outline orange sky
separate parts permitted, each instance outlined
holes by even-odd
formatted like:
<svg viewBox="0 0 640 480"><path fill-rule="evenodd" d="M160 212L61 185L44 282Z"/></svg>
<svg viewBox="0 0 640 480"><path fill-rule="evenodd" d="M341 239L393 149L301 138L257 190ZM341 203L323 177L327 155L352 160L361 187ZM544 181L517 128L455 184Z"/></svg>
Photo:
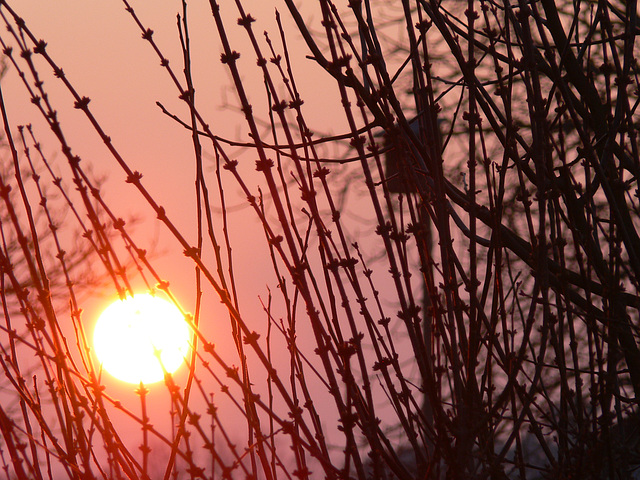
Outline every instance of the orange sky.
<svg viewBox="0 0 640 480"><path fill-rule="evenodd" d="M177 91L161 67L157 58L120 2L67 0L52 2L21 0L15 7L36 36L48 42L47 51L64 71L80 95L91 98L90 108L130 167L143 173L143 183L189 240L195 244L194 160L190 134L161 113L155 102L160 101L173 112L187 119L187 109L177 97ZM194 299L193 265L182 255L182 250L153 217L153 213L133 187L123 182L125 176L81 112L73 108L73 100L39 57L45 86L60 116L64 132L75 151L98 177L107 176L102 194L119 217L140 217L143 221L132 232L142 247L157 240L155 266L167 280L187 311L192 311ZM221 49L206 2L194 2L189 14L193 24L191 32L197 101L216 135L247 141L247 127L238 113L224 106L225 102L235 105L234 93L229 87L229 77L219 59ZM245 316L263 324L264 320L258 297L267 298L267 286L275 290L275 280L265 248L261 228L236 186L231 185L226 191L233 214L230 223L240 295ZM290 33L289 39L299 82L312 128L338 134L340 126L332 112L331 89L333 85L313 62L304 58L306 48L297 35ZM163 0L151 2L136 2L132 5L143 22L156 33L155 38L177 73L181 72L182 60L176 28L176 14L180 8L180 2ZM60 171L66 169L59 146L27 96L14 71L10 70L1 84L13 126L32 122L46 154L57 155ZM242 58L246 84L260 117L267 118L262 82L253 55ZM268 28L275 43L279 44L274 18L274 2L246 2L252 15L258 18L257 32ZM105 305L105 294L115 299L115 292L95 292L99 300L89 298L84 304L84 321L90 332L100 311ZM210 292L206 302L205 319L216 323L226 331L229 323L227 314ZM124 401L138 401L130 386L111 383L112 393ZM211 339L229 355L234 356L231 342ZM235 21L237 14L230 11L229 30L242 34ZM232 38L240 51L246 51L247 44L242 35ZM158 403L164 413L168 407L166 399ZM249 157L247 171L252 172L254 159ZM277 5L286 17L285 5ZM252 173L255 180L254 189L260 179ZM218 198L212 182L213 197Z"/></svg>
<svg viewBox="0 0 640 480"><path fill-rule="evenodd" d="M192 244L196 243L195 228L194 157L190 133L162 114L155 102L159 101L176 114L187 120L189 111L177 97L177 90L159 64L158 59L120 3L97 0L65 0L53 2L21 0L16 7L36 36L48 42L47 51L62 68L80 95L91 98L90 108L130 167L143 173L142 183L165 209L172 220ZM157 241L154 266L166 280L186 311L194 310L194 267L132 186L124 182L124 174L80 111L73 108L73 99L54 77L40 57L46 87L59 113L64 131L73 149L98 177L107 176L102 195L118 216L142 218L132 232L141 248ZM220 61L221 48L206 2L193 2L190 14L197 104L214 133L233 140L248 141L247 128L241 115L225 104L237 105L229 76ZM277 288L261 225L233 180L227 176L227 203L232 214L229 221L241 310L246 320L264 333L267 319L259 301L267 302L270 290L278 298ZM289 29L287 33L297 84L302 94L308 127L319 133L339 134L347 131L334 84L313 61L304 58L308 50L295 30ZM139 1L132 4L145 26L154 30L154 37L177 73L182 73L182 59L176 27L176 16L181 2L161 0L152 2ZM58 145L13 72L9 71L1 84L13 126L33 122L46 154L57 155L59 170L68 172ZM258 118L268 119L268 114L262 79L231 6L232 2L223 2L234 49L247 53L240 61L245 83ZM230 318L210 288L204 302L202 322L207 325L205 333L229 363L237 364L237 353L228 333ZM258 19L256 32L268 29L276 46L281 45L274 18L274 4L278 6L286 26L287 12L279 0L267 1L244 2L250 13ZM115 291L99 292L83 303L85 325L89 333L107 301L116 298ZM163 385L150 386L158 416L154 423L160 429L169 428L169 400ZM105 376L108 393L136 410L139 399L130 385L117 382ZM256 195L262 178L255 172L255 157L240 157L248 185ZM370 223L363 223L357 210L351 215L343 209L349 231L372 230ZM212 199L217 202L213 162L207 165ZM254 379L258 391L264 386L263 369ZM298 337L312 336L310 327L305 324ZM138 442L139 426L133 425L132 441ZM286 350L282 347L275 351L287 362ZM237 149L226 148L231 158L239 153ZM336 418L327 415L326 422L333 426ZM176 376L178 382L184 381L184 370ZM308 15L310 22L317 18L312 10ZM213 264L210 250L204 260ZM336 155L336 150L326 150L325 155ZM326 392L323 386L318 398L323 399Z"/></svg>

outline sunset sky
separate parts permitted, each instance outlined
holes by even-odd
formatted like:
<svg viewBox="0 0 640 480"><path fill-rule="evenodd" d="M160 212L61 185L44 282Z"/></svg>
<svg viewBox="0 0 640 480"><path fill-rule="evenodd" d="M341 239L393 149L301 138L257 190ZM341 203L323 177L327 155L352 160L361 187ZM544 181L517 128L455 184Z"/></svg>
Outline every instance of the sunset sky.
<svg viewBox="0 0 640 480"><path fill-rule="evenodd" d="M196 204L194 188L195 173L193 147L189 132L162 113L155 103L160 102L173 113L188 121L188 111L152 49L120 2L68 0L56 2L24 0L16 8L36 37L47 41L47 50L80 95L92 99L88 106L131 169L143 173L142 183L189 241L196 244ZM34 57L70 145L96 179L105 179L101 194L118 217L139 219L131 232L138 245L154 252L153 265L169 285L186 312L195 311L194 266L133 186L124 182L125 176L81 111L73 108L73 98L53 75L50 67L38 56ZM215 135L238 141L250 141L229 75L220 61L221 46L206 2L190 2L189 18L197 103ZM265 330L266 318L261 302L267 303L270 291L276 291L276 282L261 226L242 193L228 173L223 171L231 241L242 314L260 330ZM304 57L308 50L289 19L284 3L256 1L249 5L251 15L257 18L256 33L267 29L277 49L282 47L275 20L275 6L281 10L297 85L302 95L309 128L325 135L347 132L334 84L314 62ZM1 84L12 126L32 123L45 154L55 159L54 167L68 176L68 169L58 144L28 96L11 66ZM183 60L176 25L176 14L181 11L181 2L164 0L155 2L138 1L132 4L141 21L155 32L154 38L181 80ZM262 79L230 1L225 3L223 12L227 18L232 48L247 54L241 57L242 79L259 118L268 120L268 108ZM231 364L238 362L235 347L229 336L229 315L210 288L203 299L202 330ZM83 322L90 333L101 311L117 297L114 288L95 290L83 298ZM238 157L249 188L257 195L263 179L255 170L255 158L234 147L225 148L230 157ZM169 399L161 382L152 388L157 428L169 428ZM104 376L109 393L126 404L136 405L139 400L132 385L120 383ZM220 213L211 145L204 143L214 213ZM371 224L354 210L349 228L371 230ZM311 329L305 325L298 338L311 337ZM317 12L308 12L310 26L317 20ZM185 380L185 368L175 374L178 381ZM135 286L144 290L142 282L133 275ZM262 378L256 378L258 392L264 387ZM331 156L340 152L320 149L321 153ZM210 250L204 259L213 264ZM133 425L132 432L139 432L139 425ZM103 266L95 264L99 275Z"/></svg>
<svg viewBox="0 0 640 480"><path fill-rule="evenodd" d="M157 100L175 114L187 120L188 111L156 56L121 2L67 0L54 2L23 0L16 8L36 37L47 41L47 51L63 70L80 95L91 98L90 108L129 166L143 174L142 182L189 241L196 243L195 173L193 149L189 132L164 115L156 105ZM37 56L38 65L53 104L58 111L64 132L74 151L94 175L105 180L101 193L119 217L140 219L132 233L141 247L155 251L154 266L166 280L186 311L193 312L195 297L193 264L182 255L182 249L155 218L153 212L132 185L124 183L125 175L80 110L74 109L71 95L52 74L51 68ZM232 140L249 141L246 124L237 110L237 101L227 72L220 61L221 48L207 2L189 2L189 19L197 102L215 134ZM234 252L234 262L243 314L263 327L265 319L260 302L268 297L269 288L275 289L275 280L260 224L236 184L230 178L225 190L231 215L229 223ZM311 60L306 59L307 50L295 29L289 29L288 41L299 89L302 93L310 127L326 133L341 133L345 127L340 116L331 112L338 107L334 85ZM59 145L33 105L13 69L9 68L1 84L12 126L32 123L46 155L56 159L55 166L61 172L68 172ZM180 1L132 2L144 26L155 30L154 38L179 76L183 63L175 17L181 10ZM224 5L234 49L247 53L241 60L245 84L259 117L268 118L263 83L231 4ZM231 359L235 358L234 347L228 336L229 320L227 312L210 290L204 298L202 319L210 326L208 333L221 351ZM249 6L250 13L258 19L256 32L268 29L277 49L281 44L275 20L275 6L282 11L285 25L290 25L285 5L278 2L256 2ZM84 322L90 332L102 310L117 297L114 289L104 289L83 298ZM104 378L111 392L125 402L138 402L132 386ZM219 212L210 144L205 144L214 210ZM255 193L261 180L255 172L254 158L244 158L244 168ZM154 388L160 415L166 415L168 402L162 384ZM243 159L241 150L229 146L226 153ZM309 18L312 22L317 12L310 11Z"/></svg>
<svg viewBox="0 0 640 480"><path fill-rule="evenodd" d="M640 164L638 142L638 41L635 2L478 2L317 0L0 0L0 117L0 368L0 452L7 478L35 478L133 478L307 478L427 478L581 476L613 470L627 426L637 423L640 373L638 286L640 282Z"/></svg>
<svg viewBox="0 0 640 480"><path fill-rule="evenodd" d="M90 108L131 168L144 174L143 184L166 209L171 219L186 233L195 235L194 160L190 134L162 113L156 105L158 100L173 113L187 119L187 108L177 97L178 92L121 2L81 1L43 2L28 0L19 3L19 12L37 37L47 41L47 51L62 68L80 95L91 98ZM80 111L73 109L71 96L51 74L51 69L41 61L45 84L61 117L63 128L75 153L91 166L97 178L106 177L104 196L125 217L132 216L144 219L144 224L134 232L147 242L159 239L158 250L174 247L134 188L122 182L124 175ZM220 62L221 49L207 2L191 2L189 6L190 31L197 101L216 135L235 140L248 141L247 129L237 109L235 93L231 90L229 76ZM313 62L304 58L306 47L294 30L289 39L294 65L300 66L297 77L309 118L317 123L311 127L335 133L342 127L329 112L332 83L317 74L321 71ZM179 1L156 2L134 2L132 6L145 26L154 30L154 37L178 75L182 70L182 59L175 17L182 9ZM33 123L48 153L55 154L59 149L37 111L28 101L25 90L10 68L2 85L13 125ZM252 247L246 242L255 236L239 231L255 223L244 198L236 187L230 186L226 191L228 204L235 214L239 247ZM282 10L285 25L287 21L286 7L275 2L256 2L248 7L252 15L258 19L256 31L269 30L276 46L280 45L275 19L275 8ZM246 86L258 111L266 105L263 86L252 53L247 53L241 65L246 71ZM163 255L157 259L167 275L184 277L186 270L189 283L192 276L186 260ZM230 18L229 29L238 51L246 51L247 44L235 19L237 15L230 3L223 12ZM174 279L172 285L180 295L191 295L191 284L185 289ZM241 271L256 267L255 257L242 269L243 256L235 258ZM248 171L253 171L253 159L247 159ZM228 148L228 154L240 153L238 149ZM206 151L211 159L211 148L205 144ZM212 159L207 167L212 172L214 163Z"/></svg>

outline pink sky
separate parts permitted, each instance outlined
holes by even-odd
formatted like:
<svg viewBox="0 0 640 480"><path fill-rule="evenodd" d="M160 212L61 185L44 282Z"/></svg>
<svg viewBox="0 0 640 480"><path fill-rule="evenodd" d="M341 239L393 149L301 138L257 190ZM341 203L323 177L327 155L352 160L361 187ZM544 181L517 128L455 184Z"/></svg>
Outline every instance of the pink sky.
<svg viewBox="0 0 640 480"><path fill-rule="evenodd" d="M90 108L130 167L143 173L143 183L186 236L195 244L194 160L190 134L161 113L155 102L160 101L173 112L187 119L187 110L151 48L119 2L65 0L54 2L22 0L16 8L34 34L48 43L47 50L81 95L91 98ZM95 173L96 177L107 176L103 196L120 217L135 216L144 219L132 233L142 247L157 239L160 254L153 264L171 284L173 290L187 311L192 311L194 298L193 266L182 254L182 250L154 218L153 213L133 187L123 182L125 176L80 111L74 109L72 97L51 74L51 69L41 62L45 85L60 116L64 131L73 149ZM215 134L243 141L248 140L246 127L240 115L224 107L225 98L235 106L234 92L229 88L229 77L219 60L221 49L206 2L196 2L190 9L190 18L195 20L191 31L197 99ZM267 285L275 291L275 282L260 226L237 187L231 183L226 190L228 205L234 207L230 225L234 241L235 264L244 314L263 325L264 319L258 297L267 298ZM337 134L342 127L330 110L338 107L330 101L332 84L314 63L303 58L307 50L298 36L291 32L289 38L308 117L315 122L311 127ZM181 7L178 1L137 2L133 5L142 21L156 32L155 39L178 74L182 71L182 60L176 28L176 14ZM60 171L66 169L58 146L14 73L10 69L2 85L12 125L32 123L46 153L58 156ZM243 57L247 86L257 111L261 107L267 119L262 82L253 54ZM259 21L256 32L268 28L276 45L280 44L274 20L274 2L251 2L250 11ZM209 291L204 318L226 334L229 322L225 310ZM84 302L84 322L90 332L100 311L105 305L105 294L114 299L115 293L96 292L96 298ZM111 393L126 402L138 402L131 386L107 381ZM235 358L231 342L212 339L229 358ZM235 21L236 13L230 11L229 30L242 34ZM236 50L247 51L247 42L238 34ZM169 408L167 398L158 402L163 413ZM210 175L212 197L216 199L214 177ZM254 159L247 157L247 171L252 172ZM260 177L250 172L250 179L255 179L254 189ZM287 13L284 5L278 5L285 18Z"/></svg>
<svg viewBox="0 0 640 480"><path fill-rule="evenodd" d="M194 164L190 134L161 113L155 102L159 101L173 112L186 119L187 108L177 97L177 90L159 64L159 60L119 2L77 1L68 0L54 3L26 0L19 3L19 12L37 37L46 39L48 52L61 66L79 94L91 98L90 108L131 168L143 173L143 184L166 209L171 219L192 238L195 233ZM197 101L216 135L247 142L247 129L240 114L224 107L224 103L236 104L228 75L219 60L221 49L207 2L195 2L189 12L192 23L191 38ZM97 176L107 175L107 182L103 193L112 206L121 208L120 216L132 215L145 218L152 214L132 186L123 183L123 174L81 112L72 108L73 99L50 73L50 67L43 65L42 71L46 86L61 117L65 132L75 152L91 165ZM183 67L176 26L176 15L181 7L179 2L158 1L132 4L141 20L156 33L154 37L178 74ZM330 82L320 83L318 67L303 57L307 50L297 35L290 34L290 41L298 58L300 84L310 118L321 123L311 126L336 132L335 117L327 121L327 94ZM45 141L50 135L34 106L29 104L23 87L11 70L3 81L3 89L8 100L10 119L14 125L32 123L50 154L60 148L54 141ZM243 57L247 86L257 111L265 105L262 83L252 54ZM275 42L279 43L274 18L274 2L254 2L249 11L259 20L256 32L268 27ZM252 217L244 216L245 200L235 187L227 188L229 206L238 206L243 229ZM158 222L150 221L135 233L147 241L160 234ZM227 7L230 33L243 33L235 23L236 12ZM247 44L242 35L237 36L237 50L246 51ZM173 271L176 260L167 261L166 265ZM161 241L161 248L170 248L174 244ZM172 275L183 275L184 264ZM249 171L253 170L253 159L248 159ZM285 5L278 6L286 18ZM243 234L238 241L252 237ZM256 266L253 258L248 265ZM236 262L243 263L239 255Z"/></svg>

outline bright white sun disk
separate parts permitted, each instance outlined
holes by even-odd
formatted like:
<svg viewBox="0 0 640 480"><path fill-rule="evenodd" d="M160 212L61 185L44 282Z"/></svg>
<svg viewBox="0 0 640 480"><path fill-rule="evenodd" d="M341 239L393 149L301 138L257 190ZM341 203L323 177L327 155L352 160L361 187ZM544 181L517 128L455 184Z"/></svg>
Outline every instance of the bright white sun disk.
<svg viewBox="0 0 640 480"><path fill-rule="evenodd" d="M137 384L141 382L147 384L163 380L165 373L173 373L180 367L189 351L190 339L190 331L184 316L175 305L161 298L147 294L137 294L124 300L117 300L104 310L99 318L94 331L94 349L103 369L122 381Z"/></svg>

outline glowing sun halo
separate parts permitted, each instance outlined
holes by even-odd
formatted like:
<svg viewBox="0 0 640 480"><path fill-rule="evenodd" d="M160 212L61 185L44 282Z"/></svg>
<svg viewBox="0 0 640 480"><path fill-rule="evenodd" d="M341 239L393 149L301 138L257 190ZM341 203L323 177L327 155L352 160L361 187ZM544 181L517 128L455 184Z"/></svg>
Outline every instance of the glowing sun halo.
<svg viewBox="0 0 640 480"><path fill-rule="evenodd" d="M115 377L123 381L137 384L141 382L147 384L163 380L165 372L172 373L178 370L189 350L190 332L183 315L175 305L158 297L147 294L137 294L124 300L117 300L104 310L99 318L94 331L94 344L95 352L103 368Z"/></svg>

